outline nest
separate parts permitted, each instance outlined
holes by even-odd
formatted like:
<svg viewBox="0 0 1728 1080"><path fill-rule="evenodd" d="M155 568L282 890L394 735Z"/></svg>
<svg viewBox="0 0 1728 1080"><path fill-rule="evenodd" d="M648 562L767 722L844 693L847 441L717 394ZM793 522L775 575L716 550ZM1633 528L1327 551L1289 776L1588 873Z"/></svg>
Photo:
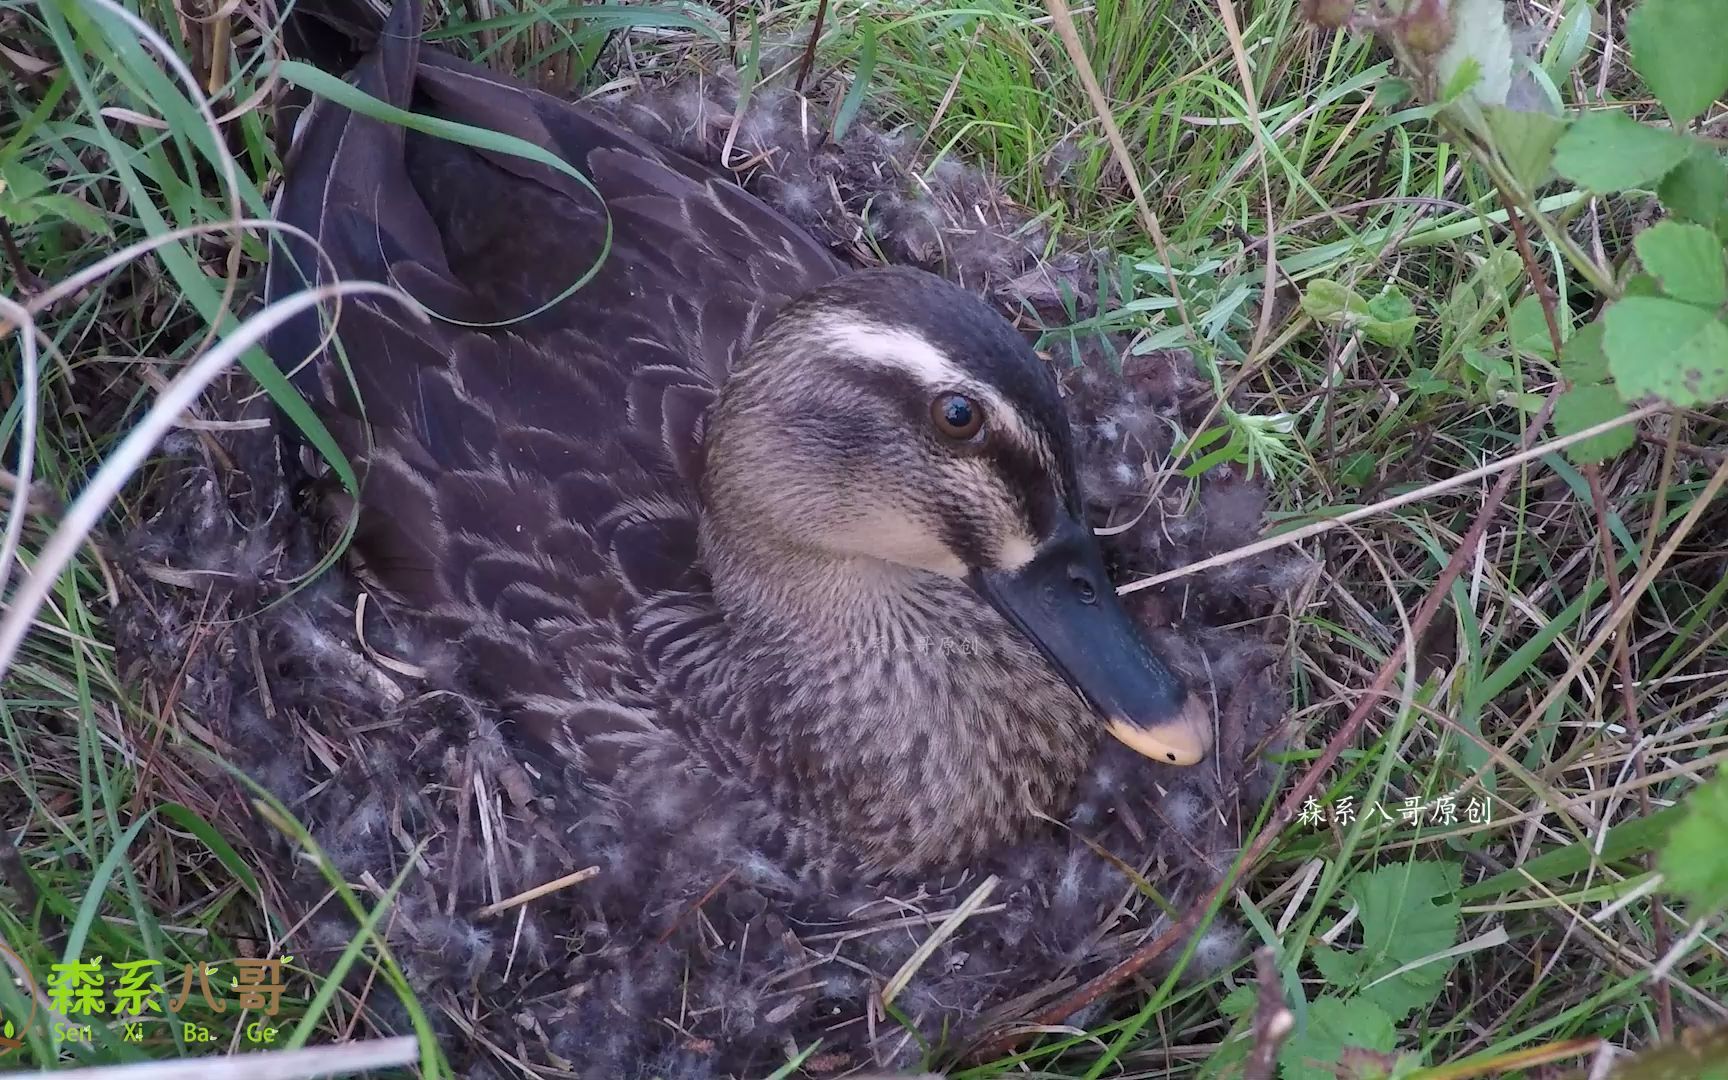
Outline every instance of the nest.
<svg viewBox="0 0 1728 1080"><path fill-rule="evenodd" d="M1179 911L1218 880L1274 782L1267 760L1286 710L1284 648L1271 613L1309 566L1294 554L1237 562L1222 571L1131 594L1129 607L1190 685L1209 689L1222 730L1215 758L1190 771L1158 767L1107 740L1062 822L986 864L934 877L865 883L788 881L769 864L742 865L708 835L655 835L649 823L601 821L514 745L491 704L450 679L447 647L368 595L340 565L295 588L326 552L299 473L267 425L175 435L164 466L142 495L145 523L117 541L128 577L115 631L129 680L170 687L206 741L304 823L328 867L376 903L401 879L382 932L421 1000L433 1003L458 1074L695 1078L760 1074L819 1041L803 1069L814 1076L957 1062L981 1035L1011 1028L1170 925L1153 889ZM1011 203L989 173L953 162L924 162L907 135L861 121L837 144L812 125L809 103L783 86L760 86L739 111L732 78L722 72L622 94L595 104L638 133L716 166L740 165L739 181L859 265L887 261L930 268L991 298L1031 333L1087 316L1100 294L1092 253L1069 246ZM1130 354L1123 340L1091 334L1058 357L1093 518L1120 581L1173 568L1251 541L1259 532L1266 494L1258 481L1228 467L1191 481L1171 470L1177 442L1212 416L1217 396L1186 353ZM282 949L327 964L356 933L315 862L253 812L252 791L212 769L212 812L253 841L287 933ZM206 404L222 420L270 420L268 408L237 377ZM1212 972L1238 958L1239 933L1215 923L1195 949L1195 967ZM374 993L366 1001L380 1027L406 1028L399 1006ZM594 866L594 875L520 904L507 899Z"/></svg>

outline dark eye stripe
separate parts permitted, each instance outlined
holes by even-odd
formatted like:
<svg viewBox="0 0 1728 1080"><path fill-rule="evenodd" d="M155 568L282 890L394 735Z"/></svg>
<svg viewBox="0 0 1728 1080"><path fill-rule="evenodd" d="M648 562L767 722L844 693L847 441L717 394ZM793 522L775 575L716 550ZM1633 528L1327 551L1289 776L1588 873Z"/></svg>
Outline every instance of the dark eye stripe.
<svg viewBox="0 0 1728 1080"><path fill-rule="evenodd" d="M1004 435L1007 425L996 428L997 437L985 440L982 457L1000 476L1037 536L1047 535L1066 502L1073 502L1073 482L1070 476L1058 475L1054 486L1051 480L1052 464L1047 456ZM909 424L928 431L930 426L930 388L910 373L891 367L843 367L828 375L835 383L855 388L879 399L892 402Z"/></svg>
<svg viewBox="0 0 1728 1080"><path fill-rule="evenodd" d="M826 375L832 382L859 390L870 396L893 403L901 412L909 423L918 426L926 426L929 422L928 400L929 392L920 380L905 371L888 367L845 367Z"/></svg>
<svg viewBox="0 0 1728 1080"><path fill-rule="evenodd" d="M1051 470L1043 459L1032 449L1010 439L997 440L987 452L987 458L1019 505L1035 537L1044 537L1053 529L1060 507L1058 483L1052 484Z"/></svg>

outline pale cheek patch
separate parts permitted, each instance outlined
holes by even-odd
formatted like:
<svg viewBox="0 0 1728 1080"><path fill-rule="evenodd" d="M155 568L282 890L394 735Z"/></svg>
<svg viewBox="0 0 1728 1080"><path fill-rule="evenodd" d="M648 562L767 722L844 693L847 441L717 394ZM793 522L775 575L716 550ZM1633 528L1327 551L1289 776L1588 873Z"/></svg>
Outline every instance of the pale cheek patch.
<svg viewBox="0 0 1728 1080"><path fill-rule="evenodd" d="M968 570L958 557L933 533L918 521L900 512L887 508L833 532L829 539L836 549L849 554L879 559L900 565L936 572L955 579L964 578Z"/></svg>
<svg viewBox="0 0 1728 1080"><path fill-rule="evenodd" d="M1009 536L1000 547L997 554L998 569L1007 572L1015 572L1032 560L1036 553L1035 543L1023 533Z"/></svg>

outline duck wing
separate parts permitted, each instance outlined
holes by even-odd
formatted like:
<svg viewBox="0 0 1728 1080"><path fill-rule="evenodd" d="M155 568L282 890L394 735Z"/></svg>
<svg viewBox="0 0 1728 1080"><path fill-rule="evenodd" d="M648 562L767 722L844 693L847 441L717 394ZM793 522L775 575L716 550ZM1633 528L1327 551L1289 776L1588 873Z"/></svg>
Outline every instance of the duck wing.
<svg viewBox="0 0 1728 1080"><path fill-rule="evenodd" d="M697 493L704 412L737 354L783 304L841 272L832 255L786 219L705 167L649 144L578 107L419 44L419 2L403 0L352 79L363 91L401 109L509 134L549 151L586 176L588 184L521 156L470 147L318 102L300 120L277 216L316 240L279 239L266 282L271 300L309 284L356 279L393 282L433 315L420 322L390 300L345 300L334 320L310 314L272 334L267 349L319 412L362 476L354 551L377 586L430 618L436 632L455 644L459 663L514 721L595 772L602 745L649 736L662 715L653 705L663 654L720 621L697 562Z"/></svg>

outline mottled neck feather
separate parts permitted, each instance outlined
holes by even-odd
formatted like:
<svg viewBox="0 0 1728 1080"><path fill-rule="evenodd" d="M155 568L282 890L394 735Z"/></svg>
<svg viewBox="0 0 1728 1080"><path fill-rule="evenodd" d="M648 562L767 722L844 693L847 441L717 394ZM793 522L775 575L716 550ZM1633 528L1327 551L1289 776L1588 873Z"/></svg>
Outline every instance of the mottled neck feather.
<svg viewBox="0 0 1728 1080"><path fill-rule="evenodd" d="M777 685L781 699L771 715L714 719L755 745L737 767L756 770L760 781L791 780L784 788L800 805L787 809L815 816L871 868L884 871L914 870L961 861L1018 838L1043 814L1054 813L1095 749L1102 725L1082 700L1052 672L1040 654L966 586L942 576L865 558L839 558L731 533L709 521L703 526L703 555L729 628L725 678L739 686Z"/></svg>

